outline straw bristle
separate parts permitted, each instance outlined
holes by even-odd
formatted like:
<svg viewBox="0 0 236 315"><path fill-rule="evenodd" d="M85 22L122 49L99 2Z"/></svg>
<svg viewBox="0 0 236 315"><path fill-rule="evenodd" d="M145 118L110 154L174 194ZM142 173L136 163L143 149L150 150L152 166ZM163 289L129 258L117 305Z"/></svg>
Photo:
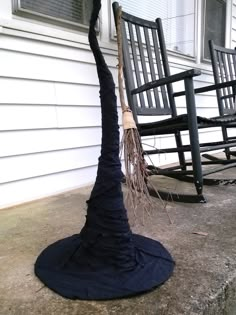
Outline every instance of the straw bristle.
<svg viewBox="0 0 236 315"><path fill-rule="evenodd" d="M124 132L122 142L124 157L126 174L127 196L127 202L131 205L135 212L138 206L143 208L148 214L152 206L152 200L150 196L147 184L148 175L147 170L147 164L144 158L142 149L140 136L136 128L129 129L125 129Z"/></svg>

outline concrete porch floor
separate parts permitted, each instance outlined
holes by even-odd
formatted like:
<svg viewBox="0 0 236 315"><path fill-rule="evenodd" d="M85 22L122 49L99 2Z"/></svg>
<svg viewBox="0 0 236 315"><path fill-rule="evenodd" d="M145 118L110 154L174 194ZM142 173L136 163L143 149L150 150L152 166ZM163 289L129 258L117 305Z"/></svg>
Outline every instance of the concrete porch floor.
<svg viewBox="0 0 236 315"><path fill-rule="evenodd" d="M134 223L133 212L129 210L130 223L133 231L158 240L169 249L176 262L174 274L165 284L153 291L133 298L108 301L73 301L62 298L45 287L35 276L33 270L34 263L38 255L46 246L55 241L65 237L79 232L85 221L86 203L91 187L76 190L29 203L6 209L0 211L0 315L26 315L30 314L55 315L153 315L236 315L236 199L235 186L219 186L217 187L205 187L205 194L209 203L201 204L167 203L166 210L174 223L170 224L167 214L160 202L156 201L156 208L149 217L145 214L145 224L138 222ZM185 189L189 190L191 185L171 180L169 183L165 181L162 185L172 185L180 190Z"/></svg>

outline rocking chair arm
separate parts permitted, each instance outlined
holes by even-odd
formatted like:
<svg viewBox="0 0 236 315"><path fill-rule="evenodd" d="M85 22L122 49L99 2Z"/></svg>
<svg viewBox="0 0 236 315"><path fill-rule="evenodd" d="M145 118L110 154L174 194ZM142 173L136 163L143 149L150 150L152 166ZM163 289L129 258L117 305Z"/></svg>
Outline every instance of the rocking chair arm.
<svg viewBox="0 0 236 315"><path fill-rule="evenodd" d="M197 76L201 74L201 71L197 69L192 69L183 72L168 76L169 77L161 78L161 79L150 82L147 83L139 87L132 90L131 93L132 95L140 93L154 88L162 86L168 84L183 80L187 78L191 78L195 76Z"/></svg>
<svg viewBox="0 0 236 315"><path fill-rule="evenodd" d="M202 93L215 90L222 88L224 88L232 86L236 86L236 80L232 80L232 81L223 82L207 86L206 86L199 88L194 89L195 94L200 93ZM174 97L183 96L185 95L185 91L181 91L173 94Z"/></svg>

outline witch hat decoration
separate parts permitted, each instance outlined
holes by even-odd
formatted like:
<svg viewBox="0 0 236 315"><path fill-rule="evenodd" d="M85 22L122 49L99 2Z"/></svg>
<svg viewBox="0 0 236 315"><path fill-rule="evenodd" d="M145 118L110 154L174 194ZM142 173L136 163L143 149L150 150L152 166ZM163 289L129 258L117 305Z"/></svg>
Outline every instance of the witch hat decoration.
<svg viewBox="0 0 236 315"><path fill-rule="evenodd" d="M35 264L35 273L45 285L62 296L71 299L101 300L129 296L152 289L166 281L171 275L174 267L174 263L168 251L157 241L132 233L128 222L126 210L124 206L121 185L122 174L119 156L119 131L115 87L112 76L106 64L97 42L95 27L101 5L101 0L93 0L93 10L90 23L89 40L96 62L100 86L100 93L102 113L102 142L101 155L99 159L96 181L87 204L88 204L86 222L80 233L55 242L46 248L39 256Z"/></svg>

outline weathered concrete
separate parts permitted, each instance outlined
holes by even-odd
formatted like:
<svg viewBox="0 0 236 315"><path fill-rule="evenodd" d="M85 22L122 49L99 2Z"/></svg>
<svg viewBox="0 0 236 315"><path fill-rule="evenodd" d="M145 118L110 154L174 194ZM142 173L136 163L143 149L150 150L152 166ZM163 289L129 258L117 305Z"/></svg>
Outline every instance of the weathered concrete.
<svg viewBox="0 0 236 315"><path fill-rule="evenodd" d="M90 188L81 189L49 198L6 209L0 211L0 315L26 315L31 314L54 315L106 315L110 314L123 315L236 315L236 202L235 185L225 187L205 187L208 204L198 204L168 203L166 209L174 224L169 223L168 217L160 202L156 203L156 208L149 217L145 214L145 225L138 222L134 223L133 212L129 213L131 223L133 231L161 241L170 251L176 261L176 267L173 275L164 285L149 293L132 298L101 302L73 301L62 298L48 289L34 276L33 267L36 257L47 245L57 240L79 232L85 221L86 207L85 201L89 194ZM180 184L174 180L162 185L172 185L180 190L189 188L189 184ZM195 232L202 232L208 235L192 234Z"/></svg>

